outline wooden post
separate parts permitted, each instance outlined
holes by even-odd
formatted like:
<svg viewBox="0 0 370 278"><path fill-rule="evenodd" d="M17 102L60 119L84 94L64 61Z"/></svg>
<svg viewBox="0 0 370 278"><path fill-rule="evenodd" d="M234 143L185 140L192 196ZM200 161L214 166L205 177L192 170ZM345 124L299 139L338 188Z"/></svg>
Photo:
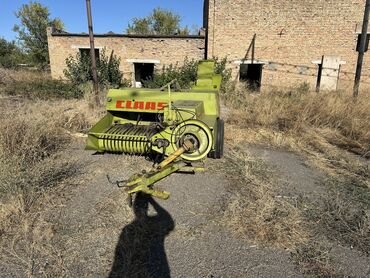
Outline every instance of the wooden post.
<svg viewBox="0 0 370 278"><path fill-rule="evenodd" d="M242 60L243 63L247 60L249 56L249 52L252 51L251 58L252 64L254 63L255 55L255 48L256 34L254 34L252 40L244 57Z"/></svg>
<svg viewBox="0 0 370 278"><path fill-rule="evenodd" d="M90 44L90 53L92 64L93 83L93 87L95 96L95 101L96 105L100 105L99 94L99 86L97 72L96 59L94 42L94 38L92 22L91 7L90 0L86 0L86 4L88 21L88 25Z"/></svg>
<svg viewBox="0 0 370 278"><path fill-rule="evenodd" d="M252 42L252 53L251 64L254 64L255 56L255 48L256 34L254 34Z"/></svg>
<svg viewBox="0 0 370 278"><path fill-rule="evenodd" d="M366 3L364 16L362 30L361 38L360 42L358 59L356 71L354 88L353 95L356 99L358 97L360 84L361 76L362 69L364 56L366 45L367 36L368 30L369 17L370 9L370 0L366 0Z"/></svg>

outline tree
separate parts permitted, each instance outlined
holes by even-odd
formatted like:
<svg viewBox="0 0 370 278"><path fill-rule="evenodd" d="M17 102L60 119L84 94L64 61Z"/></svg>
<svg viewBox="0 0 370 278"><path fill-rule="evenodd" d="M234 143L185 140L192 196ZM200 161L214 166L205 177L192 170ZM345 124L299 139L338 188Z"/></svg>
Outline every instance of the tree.
<svg viewBox="0 0 370 278"><path fill-rule="evenodd" d="M104 47L97 60L98 81L102 84L108 85L114 88L118 88L122 85L128 85L124 83L122 84L122 79L123 75L119 68L120 68L120 58L115 55L112 50L109 56L106 54L106 50ZM64 70L64 74L72 83L76 85L85 83L93 80L92 74L91 57L92 56L79 53L75 56L77 57L69 56L66 60L66 69Z"/></svg>
<svg viewBox="0 0 370 278"><path fill-rule="evenodd" d="M27 61L27 57L19 47L14 41L8 41L3 38L0 38L0 67L9 68L13 68L17 67L17 65L21 63L25 63Z"/></svg>
<svg viewBox="0 0 370 278"><path fill-rule="evenodd" d="M57 18L53 19L50 18L50 13L48 8L37 2L31 2L29 4L25 4L15 13L16 17L20 19L20 25L15 25L13 30L18 33L18 38L33 63L37 66L43 68L49 64L48 46L47 39L47 27L52 27L60 30L64 29L64 25L61 20Z"/></svg>
<svg viewBox="0 0 370 278"><path fill-rule="evenodd" d="M156 8L149 16L142 18L135 18L132 20L132 24L128 24L126 31L128 34L151 35L188 35L190 32L187 26L183 28L180 26L181 18L178 14L173 13L172 11L166 10L160 8Z"/></svg>

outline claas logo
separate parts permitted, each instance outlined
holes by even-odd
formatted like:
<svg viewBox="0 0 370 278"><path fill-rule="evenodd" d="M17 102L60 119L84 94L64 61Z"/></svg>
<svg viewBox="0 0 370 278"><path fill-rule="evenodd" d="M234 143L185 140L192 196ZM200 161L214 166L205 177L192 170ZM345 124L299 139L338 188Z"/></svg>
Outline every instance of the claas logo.
<svg viewBox="0 0 370 278"><path fill-rule="evenodd" d="M120 100L116 102L116 108L120 109L139 110L143 110L156 111L161 110L168 104L165 102L156 102L148 101L150 102L138 101L130 101Z"/></svg>

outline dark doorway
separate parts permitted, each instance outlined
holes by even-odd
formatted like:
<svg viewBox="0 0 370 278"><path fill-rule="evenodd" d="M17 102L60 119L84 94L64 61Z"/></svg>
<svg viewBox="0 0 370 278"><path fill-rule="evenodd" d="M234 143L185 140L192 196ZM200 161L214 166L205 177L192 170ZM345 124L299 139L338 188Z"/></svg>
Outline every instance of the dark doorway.
<svg viewBox="0 0 370 278"><path fill-rule="evenodd" d="M90 57L90 48L80 48L79 51L82 58L83 59L89 59ZM95 55L96 59L99 59L100 55L99 49L95 49Z"/></svg>
<svg viewBox="0 0 370 278"><path fill-rule="evenodd" d="M240 75L239 80L242 82L246 82L249 89L259 91L261 86L263 64L241 64L240 67Z"/></svg>
<svg viewBox="0 0 370 278"><path fill-rule="evenodd" d="M135 69L135 81L138 82L144 82L142 81L153 79L154 71L154 64L152 63L134 63Z"/></svg>

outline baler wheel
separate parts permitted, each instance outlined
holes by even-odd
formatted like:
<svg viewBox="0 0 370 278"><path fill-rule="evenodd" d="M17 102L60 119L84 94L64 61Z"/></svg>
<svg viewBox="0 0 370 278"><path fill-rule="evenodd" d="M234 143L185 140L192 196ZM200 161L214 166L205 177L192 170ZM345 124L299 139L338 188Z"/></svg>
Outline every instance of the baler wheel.
<svg viewBox="0 0 370 278"><path fill-rule="evenodd" d="M213 143L213 138L212 133L208 126L202 122L197 120L189 120L183 122L176 127L173 132L172 139L172 143L175 149L181 147L185 140L192 140L195 146L193 151L187 152L181 155L182 158L187 161L197 161L202 159L208 155L212 147Z"/></svg>
<svg viewBox="0 0 370 278"><path fill-rule="evenodd" d="M217 121L218 129L216 137L216 141L215 158L218 159L222 158L224 153L224 122L222 119L218 119Z"/></svg>
<svg viewBox="0 0 370 278"><path fill-rule="evenodd" d="M210 151L209 157L215 159L220 159L223 157L224 149L224 121L221 119L217 119L217 133L215 136L215 148L211 153Z"/></svg>

